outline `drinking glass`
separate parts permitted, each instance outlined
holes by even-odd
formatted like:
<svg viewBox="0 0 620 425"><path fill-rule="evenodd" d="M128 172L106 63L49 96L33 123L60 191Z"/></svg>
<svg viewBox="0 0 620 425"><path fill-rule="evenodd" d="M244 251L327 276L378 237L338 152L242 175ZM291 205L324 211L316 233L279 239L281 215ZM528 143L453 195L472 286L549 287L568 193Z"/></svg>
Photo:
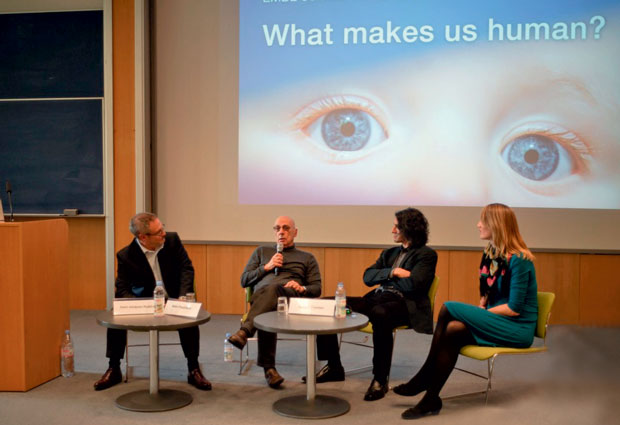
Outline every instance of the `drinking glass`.
<svg viewBox="0 0 620 425"><path fill-rule="evenodd" d="M278 297L277 305L277 309L278 313L285 314L289 313L288 312L288 302L287 297L281 296L283 297Z"/></svg>

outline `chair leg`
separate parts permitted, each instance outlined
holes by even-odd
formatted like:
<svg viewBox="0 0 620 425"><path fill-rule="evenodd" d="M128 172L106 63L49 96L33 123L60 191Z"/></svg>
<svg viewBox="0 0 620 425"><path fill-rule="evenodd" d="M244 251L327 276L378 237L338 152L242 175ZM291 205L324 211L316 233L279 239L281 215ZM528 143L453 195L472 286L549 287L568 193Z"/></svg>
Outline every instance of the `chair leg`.
<svg viewBox="0 0 620 425"><path fill-rule="evenodd" d="M491 359L487 359L488 371L488 379L486 392L485 397L485 405L487 404L488 400L489 391L491 390L492 386L492 376L494 368L494 363L497 356L498 355L494 355Z"/></svg>
<svg viewBox="0 0 620 425"><path fill-rule="evenodd" d="M249 348L249 339L248 342L245 347L240 350L239 359L240 365L238 375L242 375L244 371L244 370L250 361ZM245 352L246 350L245 360L243 360L243 351L245 348Z"/></svg>
<svg viewBox="0 0 620 425"><path fill-rule="evenodd" d="M128 382L128 378L129 372L128 374L129 368L129 344L126 344L125 351L125 377L124 382L126 383Z"/></svg>
<svg viewBox="0 0 620 425"><path fill-rule="evenodd" d="M374 349L373 346L365 343L368 336L365 337L365 341L361 343L354 342L350 341L343 341L343 335L341 332L340 336L339 347L340 348L343 342L353 345ZM345 371L345 374L349 374L358 373L369 371L373 369L373 365L372 365L350 369ZM393 359L395 343L396 341L396 334L398 330L396 327L393 331L393 344L392 353L390 361L390 374L391 372L391 367ZM390 376L388 375L387 379L389 385Z"/></svg>
<svg viewBox="0 0 620 425"><path fill-rule="evenodd" d="M345 343L362 347L369 348L373 348L372 346L367 344L367 340L368 336L365 336L363 342L356 342L343 340L343 333L340 333L338 347L339 351L342 347L342 344ZM345 375L357 373L361 373L366 372L372 370L373 366L369 365L370 366L364 366L351 369L345 370Z"/></svg>

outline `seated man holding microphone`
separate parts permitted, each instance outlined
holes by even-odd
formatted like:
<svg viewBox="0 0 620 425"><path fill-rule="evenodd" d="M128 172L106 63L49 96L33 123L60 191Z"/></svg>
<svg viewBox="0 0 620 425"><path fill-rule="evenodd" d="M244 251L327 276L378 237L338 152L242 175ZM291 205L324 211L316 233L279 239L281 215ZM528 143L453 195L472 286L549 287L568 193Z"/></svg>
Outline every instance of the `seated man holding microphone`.
<svg viewBox="0 0 620 425"><path fill-rule="evenodd" d="M258 247L251 256L241 276L241 287L251 287L255 290L250 301L251 307L245 320L238 331L229 338L229 342L241 350L246 345L248 337L253 336L256 331L253 321L256 316L262 313L276 310L278 297L282 296L291 297L318 297L321 293L321 279L319 267L315 257L310 253L299 250L295 247L294 240L298 233L294 220L289 217L281 216L276 219L273 229L275 233L276 245ZM266 381L271 388L278 388L285 379L275 370L275 360L277 339L275 333L258 330L258 355L257 364L264 368Z"/></svg>

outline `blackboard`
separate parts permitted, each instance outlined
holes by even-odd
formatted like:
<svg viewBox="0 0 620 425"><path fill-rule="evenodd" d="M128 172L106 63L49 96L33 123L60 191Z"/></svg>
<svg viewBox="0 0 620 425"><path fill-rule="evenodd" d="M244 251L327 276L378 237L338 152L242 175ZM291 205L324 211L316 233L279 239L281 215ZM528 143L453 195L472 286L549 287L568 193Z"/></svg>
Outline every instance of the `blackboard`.
<svg viewBox="0 0 620 425"><path fill-rule="evenodd" d="M0 15L0 182L5 213L8 212L7 196L4 192L6 180L11 182L15 214L61 214L65 208L77 208L81 214L104 214L103 162L103 11L82 12L69 12L10 14Z"/></svg>
<svg viewBox="0 0 620 425"><path fill-rule="evenodd" d="M46 98L103 97L103 11L84 11L79 12L28 13L24 14L0 14L0 99Z"/></svg>
<svg viewBox="0 0 620 425"><path fill-rule="evenodd" d="M102 100L0 102L0 182L11 181L14 213L36 213L61 214L65 208L77 208L84 214L103 214L103 200L102 110ZM6 201L3 208L8 211Z"/></svg>

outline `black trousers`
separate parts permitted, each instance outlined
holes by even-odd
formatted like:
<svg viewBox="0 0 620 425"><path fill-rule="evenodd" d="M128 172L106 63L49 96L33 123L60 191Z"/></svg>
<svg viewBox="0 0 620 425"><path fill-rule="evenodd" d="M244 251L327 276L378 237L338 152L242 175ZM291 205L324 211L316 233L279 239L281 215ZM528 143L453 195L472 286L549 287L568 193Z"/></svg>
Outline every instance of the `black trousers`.
<svg viewBox="0 0 620 425"><path fill-rule="evenodd" d="M347 297L347 304L351 310L367 315L373 327L373 370L374 378L382 384L387 383L390 371L393 346L393 329L400 326L408 326L410 322L409 315L404 298L392 292L377 292L373 290L362 297ZM317 354L319 360L335 361L340 362L337 334L317 335Z"/></svg>
<svg viewBox="0 0 620 425"><path fill-rule="evenodd" d="M125 330L108 328L107 331L106 352L106 356L113 360L119 360L124 357L126 342L127 344L127 331ZM185 357L189 360L197 360L199 355L199 329L197 325L196 327L184 328L178 330L180 341Z"/></svg>
<svg viewBox="0 0 620 425"><path fill-rule="evenodd" d="M298 297L301 295L292 288L285 288L279 285L269 285L255 291L251 299L251 307L246 319L241 326L249 336L253 336L257 330L254 325L254 319L257 315L277 309L277 298L281 296L292 297ZM267 368L275 367L275 362L277 343L277 334L270 332L258 330L258 352L257 365Z"/></svg>

